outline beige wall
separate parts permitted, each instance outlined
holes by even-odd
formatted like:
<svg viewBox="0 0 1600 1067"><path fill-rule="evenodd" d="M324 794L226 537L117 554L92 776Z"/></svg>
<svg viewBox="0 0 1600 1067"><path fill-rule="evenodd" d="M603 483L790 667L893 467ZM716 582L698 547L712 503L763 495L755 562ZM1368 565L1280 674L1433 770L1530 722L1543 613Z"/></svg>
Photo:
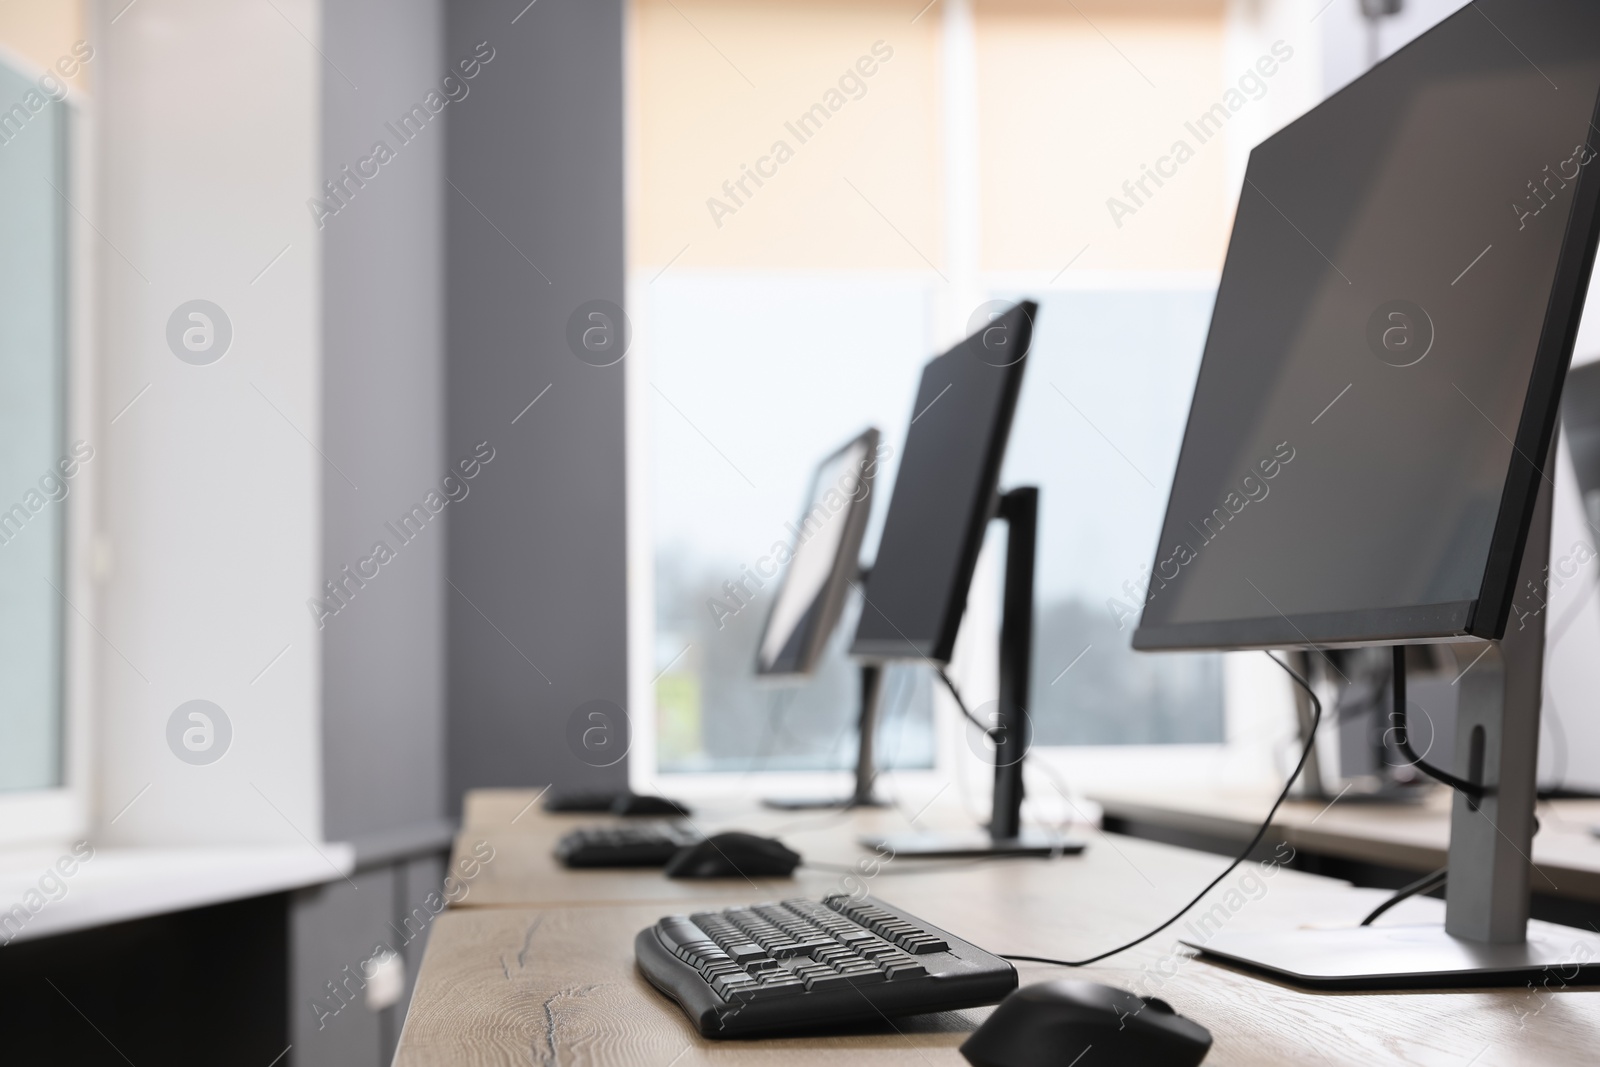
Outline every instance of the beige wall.
<svg viewBox="0 0 1600 1067"><path fill-rule="evenodd" d="M53 66L60 57L70 55L72 42L85 38L83 6L76 0L9 0L0 4L0 47L29 64L42 70ZM88 89L92 64L83 66L70 83L76 89Z"/></svg>
<svg viewBox="0 0 1600 1067"><path fill-rule="evenodd" d="M909 3L681 2L634 0L630 14L629 97L630 267L661 267L687 246L677 264L702 268L918 268L923 263L873 210L882 211L907 238L936 261L940 253L937 17L910 22L918 7ZM833 97L839 110L805 143L785 126L838 90L838 80L878 43L893 54L861 82L860 98ZM780 140L795 153L760 188L748 179L740 207L721 188L769 153ZM735 210L717 224L706 202L714 196Z"/></svg>
<svg viewBox="0 0 1600 1067"><path fill-rule="evenodd" d="M629 23L629 257L631 270L653 274L667 264L702 269L926 269L919 252L943 267L948 256L943 178L943 14L938 3L915 20L924 1L802 4L792 0L632 0ZM1185 136L1183 124L1217 102L1237 72L1227 71L1225 0L1081 0L1076 6L1038 0L976 0L974 11L978 101L981 271L1055 270L1087 243L1079 268L1213 270L1220 268L1231 213L1226 136L1200 146L1178 175L1117 227L1106 203ZM843 103L817 136L802 144L786 126L835 86L840 75L879 40L894 53L866 82L865 96ZM722 190L782 140L795 154L761 185L748 178L737 202ZM711 197L733 210L714 219Z"/></svg>
<svg viewBox="0 0 1600 1067"><path fill-rule="evenodd" d="M1227 153L1219 141L1201 147L1163 188L1147 181L1148 206L1114 224L1106 199L1124 196L1122 182L1140 178L1142 164L1155 164L1184 133L1183 121L1215 103L1223 89L1224 14L1221 3L1079 4L1079 8L1008 0L978 4L976 23L978 62L982 221L981 269L990 270L1057 269L1087 244L1074 269L1219 269L1232 214L1226 201Z"/></svg>

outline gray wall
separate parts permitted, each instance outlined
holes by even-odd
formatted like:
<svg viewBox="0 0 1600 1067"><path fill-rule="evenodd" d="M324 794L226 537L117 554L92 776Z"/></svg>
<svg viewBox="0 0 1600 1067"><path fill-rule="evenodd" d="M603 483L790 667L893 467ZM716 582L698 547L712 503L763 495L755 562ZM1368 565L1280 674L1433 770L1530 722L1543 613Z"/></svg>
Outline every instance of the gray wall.
<svg viewBox="0 0 1600 1067"><path fill-rule="evenodd" d="M293 1067L389 1063L410 996L380 1012L370 1011L357 987L352 1002L328 1018L313 1005L330 1001L327 983L358 969L380 943L403 947L408 983L414 979L426 934L404 941L404 917L441 884L446 841L444 782L446 526L459 503L447 503L432 516L424 500L430 489L445 497L444 314L445 128L459 102L440 103L447 68L442 0L324 0L323 8L322 129L319 180L345 180L346 202L322 222L323 384L322 446L332 466L323 482L323 579L344 583L348 602L322 621L322 740L323 828L326 839L356 842L359 868L351 878L291 895L289 1019ZM432 90L438 111L403 141L393 127ZM395 154L358 186L342 169L370 156L380 140ZM380 540L396 554L360 585L347 576ZM426 518L404 543L394 528L419 503Z"/></svg>
<svg viewBox="0 0 1600 1067"><path fill-rule="evenodd" d="M624 302L622 0L539 0L512 23L523 3L454 0L447 7L447 55L466 55L485 40L496 52L468 99L450 116L447 195L448 455L464 454L486 439L497 452L470 499L451 516L448 601L449 797L452 804L471 786L623 785L624 764L596 771L567 750L566 721L579 705L598 698L626 707L623 366L593 367L575 358L565 340L567 318L586 300ZM539 403L516 418L548 386Z"/></svg>
<svg viewBox="0 0 1600 1067"><path fill-rule="evenodd" d="M456 108L477 102L449 103L404 146L388 127L439 85L447 70L441 0L326 0L323 6L323 116L321 180L338 178L383 140L396 156L349 196L348 203L323 223L323 449L347 480L329 469L324 480L324 580L338 580L381 540L397 552L334 616L324 619L322 697L324 833L332 841L387 835L441 819L445 811L443 771L446 525L458 504L449 504L406 545L387 528L437 487L447 470L444 443L444 128Z"/></svg>

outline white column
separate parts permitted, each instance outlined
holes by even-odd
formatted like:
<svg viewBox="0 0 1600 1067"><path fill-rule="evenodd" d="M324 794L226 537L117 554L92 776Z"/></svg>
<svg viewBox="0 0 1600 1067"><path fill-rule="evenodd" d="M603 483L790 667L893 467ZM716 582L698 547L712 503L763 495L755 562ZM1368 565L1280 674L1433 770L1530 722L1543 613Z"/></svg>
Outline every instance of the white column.
<svg viewBox="0 0 1600 1067"><path fill-rule="evenodd" d="M323 80L341 77L316 50L322 17L318 0L226 4L205 0L103 0L95 4L92 31L99 139L99 202L79 206L98 232L94 247L100 294L101 383L98 423L102 534L108 549L98 619L98 836L120 844L293 843L321 838L318 628L305 603L321 583L320 495L323 479L349 477L359 487L361 470L336 471L321 454L319 323L320 243L306 200L319 193L320 92ZM208 765L183 761L168 744L168 721L179 705L200 698L222 708L232 732L225 755ZM200 298L221 307L233 334L225 355L206 366L184 361L169 346L168 323L179 306Z"/></svg>

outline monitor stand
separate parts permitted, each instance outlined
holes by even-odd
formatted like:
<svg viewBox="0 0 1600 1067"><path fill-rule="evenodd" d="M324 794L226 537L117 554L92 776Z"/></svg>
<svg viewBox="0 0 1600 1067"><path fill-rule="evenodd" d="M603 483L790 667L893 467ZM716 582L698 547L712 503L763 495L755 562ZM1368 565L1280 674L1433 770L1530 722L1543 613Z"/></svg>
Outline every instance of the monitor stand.
<svg viewBox="0 0 1600 1067"><path fill-rule="evenodd" d="M1520 985L1555 978L1558 987L1600 982L1600 936L1587 930L1529 921L1530 880L1545 634L1545 575L1550 553L1552 489L1542 478L1518 578L1517 593L1503 639L1450 645L1458 665L1460 694L1453 773L1490 787L1486 796L1472 800L1457 792L1453 799L1445 924L1420 926L1379 923L1365 927L1264 932L1217 931L1203 940L1184 940L1202 954L1288 983L1316 989L1367 990Z"/></svg>
<svg viewBox="0 0 1600 1067"><path fill-rule="evenodd" d="M1034 570L1036 548L1039 489L1021 486L998 496L996 514L1007 523L1008 531L999 655L999 710L995 731L1003 740L996 753L993 811L988 831L962 835L912 834L861 837L863 846L899 857L1040 856L1081 853L1085 846L1081 841L1045 831L1024 830L1021 825L1021 806L1024 794L1023 762L1032 734L1026 712L1031 664Z"/></svg>
<svg viewBox="0 0 1600 1067"><path fill-rule="evenodd" d="M761 801L766 808L787 811L820 810L826 809L843 810L884 807L886 803L875 796L874 789L876 774L875 746L876 732L884 686L884 664L865 660L859 664L860 686L860 707L858 723L859 743L853 794L848 797L768 798Z"/></svg>

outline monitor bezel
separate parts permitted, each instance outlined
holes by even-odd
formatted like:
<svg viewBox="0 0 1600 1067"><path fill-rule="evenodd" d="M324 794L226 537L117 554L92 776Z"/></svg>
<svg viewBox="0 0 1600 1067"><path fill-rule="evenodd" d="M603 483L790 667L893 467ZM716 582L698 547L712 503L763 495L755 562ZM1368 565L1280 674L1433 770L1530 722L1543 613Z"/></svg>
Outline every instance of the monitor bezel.
<svg viewBox="0 0 1600 1067"><path fill-rule="evenodd" d="M1039 307L1035 300L1022 300L1007 310L1001 318L1016 316L1021 320L1013 329L1020 332L1024 356L1005 366L994 368L1006 374L999 413L985 446L986 453L982 479L988 490L968 517L951 597L943 609L939 633L930 640L914 639L902 633L898 638L862 638L859 625L849 653L853 656L878 660L913 659L943 665L950 663L988 523L996 516L1000 475L1021 390L1022 376L1031 355L1032 333ZM934 365L944 359L975 358L968 349L991 326L992 322L926 363L913 400L913 422L922 380ZM874 609L871 599L872 584L870 571L864 591L863 618ZM892 494L884 526L893 512L894 498ZM911 432L908 424L907 443Z"/></svg>
<svg viewBox="0 0 1600 1067"><path fill-rule="evenodd" d="M1314 648L1345 644L1387 644L1469 637L1497 640L1504 636L1517 591L1515 587L1541 483L1551 481L1547 469L1560 416L1562 388L1576 341L1600 235L1600 177L1586 167L1578 178L1525 397L1478 597L1474 600L1343 612L1264 615L1246 619L1201 621L1150 626L1141 621L1131 638L1134 650L1231 650L1269 648ZM1600 130L1600 96L1591 109L1591 130ZM1192 404L1183 435L1186 442L1193 417ZM1222 278L1235 251L1231 239ZM1159 543L1152 568L1160 561ZM1169 517L1164 511L1162 532Z"/></svg>
<svg viewBox="0 0 1600 1067"><path fill-rule="evenodd" d="M819 461L813 469L800 519L802 524L815 503L822 478L831 465L854 449L865 446L864 457L858 475L867 489L859 500L851 496L845 506L845 527L838 550L821 593L823 607L805 638L800 653L791 665L780 655L771 668L763 664L761 652L790 574L787 566L781 577L757 641L755 655L757 676L766 678L807 677L813 675L841 616L849 588L860 570L860 552L872 506L874 479L879 460L878 451L881 434L877 428L869 427Z"/></svg>

